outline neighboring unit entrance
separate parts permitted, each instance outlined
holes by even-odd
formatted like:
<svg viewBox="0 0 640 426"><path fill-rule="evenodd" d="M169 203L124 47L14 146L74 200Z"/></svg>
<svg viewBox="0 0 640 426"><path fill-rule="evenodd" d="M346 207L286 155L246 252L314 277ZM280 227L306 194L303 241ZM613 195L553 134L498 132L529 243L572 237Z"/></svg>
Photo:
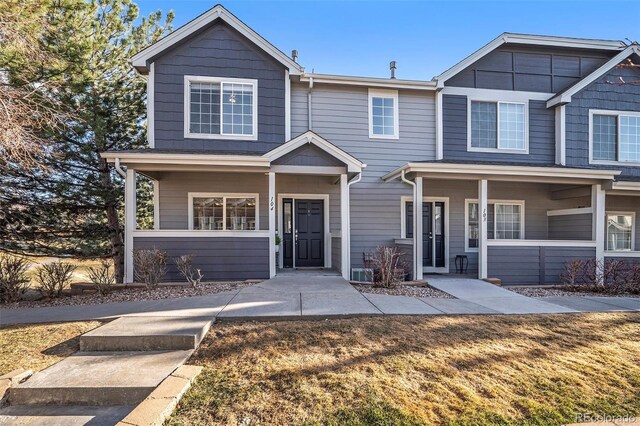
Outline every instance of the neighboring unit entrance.
<svg viewBox="0 0 640 426"><path fill-rule="evenodd" d="M440 268L445 267L446 262L445 253L445 202L435 201L437 202L423 202L423 266ZM413 202L407 202L406 207L406 238L413 238Z"/></svg>
<svg viewBox="0 0 640 426"><path fill-rule="evenodd" d="M324 234L324 200L283 199L283 210L283 264L284 268L299 267L324 267Z"/></svg>

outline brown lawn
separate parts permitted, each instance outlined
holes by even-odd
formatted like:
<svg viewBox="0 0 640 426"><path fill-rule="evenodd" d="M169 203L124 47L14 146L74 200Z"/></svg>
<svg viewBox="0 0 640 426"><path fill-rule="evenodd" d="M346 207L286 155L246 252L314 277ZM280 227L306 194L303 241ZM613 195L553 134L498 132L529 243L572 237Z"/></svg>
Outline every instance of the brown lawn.
<svg viewBox="0 0 640 426"><path fill-rule="evenodd" d="M30 369L36 371L43 369L63 359L79 350L79 336L101 325L97 320L87 322L74 322L68 323L12 326L0 329L0 375L4 374L19 368Z"/></svg>
<svg viewBox="0 0 640 426"><path fill-rule="evenodd" d="M448 424L471 425L516 424L552 425L575 421L576 414L584 412L615 415L640 415L640 313L531 316L469 316L361 318L339 320L228 324L216 324L190 363L204 366L205 370L180 403L169 424L279 425L296 424L357 425Z"/></svg>

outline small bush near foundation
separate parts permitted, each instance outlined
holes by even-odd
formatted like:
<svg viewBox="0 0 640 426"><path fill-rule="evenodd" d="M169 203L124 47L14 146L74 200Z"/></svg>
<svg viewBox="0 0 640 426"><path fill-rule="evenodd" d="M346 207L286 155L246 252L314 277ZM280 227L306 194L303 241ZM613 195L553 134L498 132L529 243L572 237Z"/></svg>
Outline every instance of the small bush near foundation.
<svg viewBox="0 0 640 426"><path fill-rule="evenodd" d="M46 296L52 298L58 297L61 295L64 288L70 285L73 273L76 268L76 266L58 261L52 263L46 264L38 267L36 274L36 280L40 285L42 293Z"/></svg>
<svg viewBox="0 0 640 426"><path fill-rule="evenodd" d="M27 289L30 281L26 273L31 263L27 259L0 253L0 303L8 303L18 301Z"/></svg>
<svg viewBox="0 0 640 426"><path fill-rule="evenodd" d="M406 266L402 260L404 253L396 247L382 246L378 246L370 256L370 261L372 268L372 275L371 280L375 286L386 288L392 288L404 280Z"/></svg>
<svg viewBox="0 0 640 426"><path fill-rule="evenodd" d="M145 284L148 289L155 289L166 273L168 268L166 266L168 257L166 252L156 248L151 249L133 249L133 255L135 276L136 280Z"/></svg>
<svg viewBox="0 0 640 426"><path fill-rule="evenodd" d="M185 278L192 288L195 288L199 286L203 277L201 270L193 266L193 255L184 255L174 259L176 266L179 271Z"/></svg>
<svg viewBox="0 0 640 426"><path fill-rule="evenodd" d="M112 291L116 281L115 273L111 263L107 261L103 261L99 267L90 267L88 270L88 276L90 280L95 286L97 291L100 295L104 295L108 294Z"/></svg>
<svg viewBox="0 0 640 426"><path fill-rule="evenodd" d="M572 288L614 294L627 293L640 294L640 262L617 259L606 259L604 262L593 259L574 259L564 263L564 269L560 276L562 285Z"/></svg>

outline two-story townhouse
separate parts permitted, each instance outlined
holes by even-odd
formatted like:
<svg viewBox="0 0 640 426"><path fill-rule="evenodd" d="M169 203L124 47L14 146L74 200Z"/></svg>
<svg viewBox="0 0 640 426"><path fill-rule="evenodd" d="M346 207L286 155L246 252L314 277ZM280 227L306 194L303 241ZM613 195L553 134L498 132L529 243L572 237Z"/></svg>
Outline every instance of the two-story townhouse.
<svg viewBox="0 0 640 426"><path fill-rule="evenodd" d="M148 79L148 150L103 153L125 178L126 282L134 281L132 249L160 247L173 256L192 253L207 279L272 278L282 268L330 268L349 280L353 268L362 267L363 255L379 245L398 245L408 252L414 278L430 272L449 273L465 259L470 272L515 283L555 283L564 261L575 257L640 256L635 246L636 220L640 190L640 128L638 86L616 85L618 73L631 80L638 71L615 67L638 50L621 42L504 34L430 82L306 73L303 68L219 5L132 57L133 66ZM154 179L154 230L135 229L135 173ZM177 271L171 266L167 279L177 279Z"/></svg>

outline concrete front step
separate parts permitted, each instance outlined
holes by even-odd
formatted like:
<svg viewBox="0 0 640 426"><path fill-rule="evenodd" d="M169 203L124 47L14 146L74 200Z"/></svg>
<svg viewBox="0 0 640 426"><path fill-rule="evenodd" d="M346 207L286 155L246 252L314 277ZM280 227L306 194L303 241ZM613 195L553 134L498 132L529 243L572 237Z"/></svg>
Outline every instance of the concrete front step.
<svg viewBox="0 0 640 426"><path fill-rule="evenodd" d="M165 350L181 350L196 349L200 342L211 326L212 317L182 317L152 316L128 316L119 318L85 334L80 337L80 351L142 351Z"/></svg>
<svg viewBox="0 0 640 426"><path fill-rule="evenodd" d="M136 407L130 406L112 406L108 407L92 406L36 406L19 405L15 406L10 406L0 409L0 425L7 425L16 426L20 425L39 426L49 426L54 425L63 426L78 426L82 425L103 426L112 426L127 416Z"/></svg>
<svg viewBox="0 0 640 426"><path fill-rule="evenodd" d="M25 382L10 389L9 402L13 405L94 405L98 406L113 405L135 405L143 400L168 376L189 358L194 350L127 352L79 352L44 370L37 373Z"/></svg>

